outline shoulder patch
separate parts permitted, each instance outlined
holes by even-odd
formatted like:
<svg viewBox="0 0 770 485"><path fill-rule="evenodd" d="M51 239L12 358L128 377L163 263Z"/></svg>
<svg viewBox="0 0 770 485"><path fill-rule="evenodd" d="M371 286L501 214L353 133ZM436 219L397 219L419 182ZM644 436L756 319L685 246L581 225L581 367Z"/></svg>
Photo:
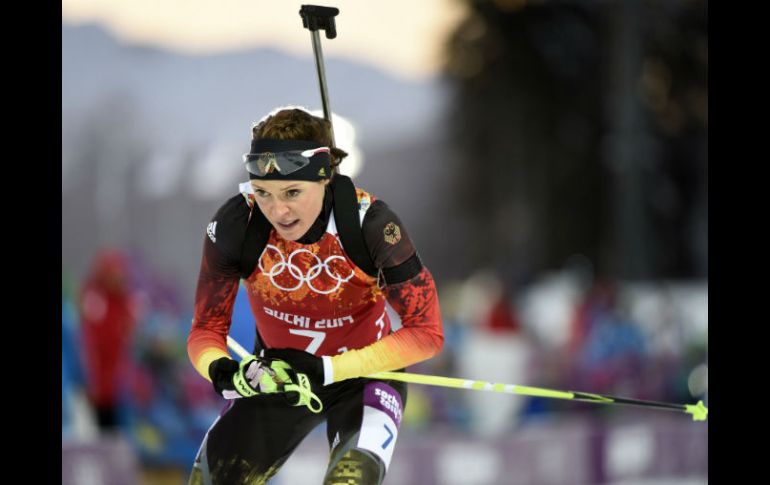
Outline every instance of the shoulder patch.
<svg viewBox="0 0 770 485"><path fill-rule="evenodd" d="M401 231L398 225L393 222L389 222L384 228L383 233L385 242L389 244L394 245L398 243L401 239Z"/></svg>

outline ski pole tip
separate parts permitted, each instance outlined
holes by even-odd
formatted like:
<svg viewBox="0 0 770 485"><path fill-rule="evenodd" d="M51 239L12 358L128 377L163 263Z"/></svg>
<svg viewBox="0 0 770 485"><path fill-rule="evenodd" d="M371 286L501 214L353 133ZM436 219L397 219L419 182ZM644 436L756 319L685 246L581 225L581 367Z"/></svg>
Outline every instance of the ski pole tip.
<svg viewBox="0 0 770 485"><path fill-rule="evenodd" d="M708 409L703 403L702 399L701 401L694 405L685 405L685 412L693 415L693 421L704 421L707 419Z"/></svg>

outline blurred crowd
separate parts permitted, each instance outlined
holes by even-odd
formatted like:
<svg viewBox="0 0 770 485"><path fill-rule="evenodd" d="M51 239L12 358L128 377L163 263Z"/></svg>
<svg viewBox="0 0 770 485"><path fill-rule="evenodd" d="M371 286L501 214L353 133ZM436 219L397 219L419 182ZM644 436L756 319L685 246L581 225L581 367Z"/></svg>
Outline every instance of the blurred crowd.
<svg viewBox="0 0 770 485"><path fill-rule="evenodd" d="M505 276L482 270L463 281L439 283L439 287L446 348L438 357L408 369L413 372L564 390L582 391L669 402L688 403L707 398L707 371L708 299L706 282L625 283L598 278L569 268L519 285L504 284ZM163 466L188 469L203 436L225 403L197 373L186 358L186 340L193 316L174 282L157 273L139 254L110 249L96 255L86 278L79 282L63 270L62 317L62 445L118 435L129 442L143 466ZM597 418L619 412L619 407L423 386L411 386L403 426L414 428L447 428L463 433L491 436L567 413L586 413ZM231 335L248 348L256 335L243 287L235 303Z"/></svg>
<svg viewBox="0 0 770 485"><path fill-rule="evenodd" d="M104 436L119 435L128 440L144 465L189 466L203 435L217 415L222 403L207 381L201 379L189 363L186 354L186 338L192 317L191 309L183 308L174 286L153 271L140 256L108 249L96 256L84 282L69 281L67 273L63 275L62 316L62 443L94 440Z"/></svg>
<svg viewBox="0 0 770 485"><path fill-rule="evenodd" d="M414 367L411 371L508 384L517 384L558 390L587 392L663 402L693 403L700 399L707 403L708 291L706 281L625 283L586 275L585 268L568 266L561 271L543 275L522 285L504 284L505 276L491 271L481 271L464 281L445 284L439 291L447 346L440 357ZM410 391L410 399L417 394L426 395L424 423L433 425L443 423L482 436L503 436L514 428L552 419L559 415L581 413L597 420L624 412L623 406L608 406L552 399L414 386Z"/></svg>

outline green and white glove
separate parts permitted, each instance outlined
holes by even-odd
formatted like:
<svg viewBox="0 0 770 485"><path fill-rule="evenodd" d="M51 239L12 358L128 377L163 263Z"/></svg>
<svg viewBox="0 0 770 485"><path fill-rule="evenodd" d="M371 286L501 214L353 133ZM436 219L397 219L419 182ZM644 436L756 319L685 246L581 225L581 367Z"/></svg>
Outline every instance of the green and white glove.
<svg viewBox="0 0 770 485"><path fill-rule="evenodd" d="M216 392L228 399L234 399L244 397L251 397L263 394L284 393L289 403L293 406L307 406L310 411L317 413L321 411L322 404L319 398L313 393L310 381L306 374L296 372L288 363L283 360L272 358L266 358L250 355L239 363L227 357L223 357L212 362L209 367L209 375Z"/></svg>
<svg viewBox="0 0 770 485"><path fill-rule="evenodd" d="M323 387L325 374L323 360L315 355L296 349L264 349L263 356L269 360L271 368L279 365L282 372L289 376L291 383L284 386L283 391L286 395L289 403L294 406L307 406L312 412L320 412L323 404L313 391Z"/></svg>

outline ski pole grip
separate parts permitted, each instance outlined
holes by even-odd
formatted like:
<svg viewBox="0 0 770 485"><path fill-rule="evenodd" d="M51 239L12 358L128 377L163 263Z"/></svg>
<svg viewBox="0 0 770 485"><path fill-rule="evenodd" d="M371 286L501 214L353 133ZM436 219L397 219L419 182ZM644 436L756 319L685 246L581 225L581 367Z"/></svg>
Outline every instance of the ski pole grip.
<svg viewBox="0 0 770 485"><path fill-rule="evenodd" d="M311 31L324 30L328 39L332 39L336 37L336 26L334 17L339 14L339 9L332 7L328 7L313 5L302 5L299 13L303 21L303 27Z"/></svg>

